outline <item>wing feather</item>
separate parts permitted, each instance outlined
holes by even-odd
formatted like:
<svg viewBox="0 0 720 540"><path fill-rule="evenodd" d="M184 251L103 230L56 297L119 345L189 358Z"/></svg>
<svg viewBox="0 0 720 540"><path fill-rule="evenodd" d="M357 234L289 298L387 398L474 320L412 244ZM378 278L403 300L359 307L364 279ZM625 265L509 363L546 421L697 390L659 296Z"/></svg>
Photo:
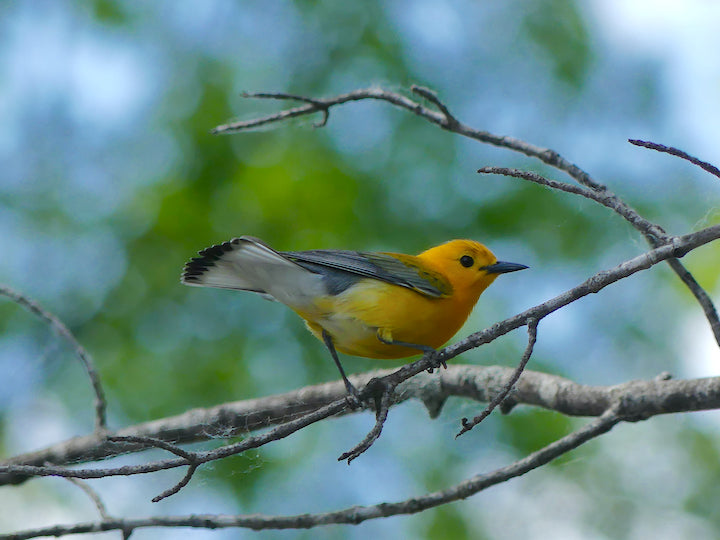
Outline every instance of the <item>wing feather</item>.
<svg viewBox="0 0 720 540"><path fill-rule="evenodd" d="M374 253L343 250L311 250L296 252L280 252L283 256L313 271L319 271L318 267L338 270L353 275L375 279L414 290L419 293L431 297L440 297L447 296L452 290L450 283L439 273L422 268L418 263L417 258L412 256L387 253ZM356 281L345 277L348 283Z"/></svg>

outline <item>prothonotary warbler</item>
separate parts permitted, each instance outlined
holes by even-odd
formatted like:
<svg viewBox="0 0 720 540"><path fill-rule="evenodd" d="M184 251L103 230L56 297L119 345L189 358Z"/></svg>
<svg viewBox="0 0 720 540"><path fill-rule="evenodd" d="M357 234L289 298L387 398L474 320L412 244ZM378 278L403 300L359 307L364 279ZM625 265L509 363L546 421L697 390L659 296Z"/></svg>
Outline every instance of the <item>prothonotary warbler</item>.
<svg viewBox="0 0 720 540"><path fill-rule="evenodd" d="M445 344L460 328L468 317L482 292L501 274L526 269L525 265L499 261L486 246L471 240L453 240L427 250L416 256L382 252L378 253L343 250L315 250L291 252L276 251L257 238L243 236L203 250L185 266L181 281L186 285L250 291L283 303L304 319L309 330L327 346L350 392L358 395L347 379L337 356L336 350L350 355L387 359L408 357L433 350Z"/></svg>

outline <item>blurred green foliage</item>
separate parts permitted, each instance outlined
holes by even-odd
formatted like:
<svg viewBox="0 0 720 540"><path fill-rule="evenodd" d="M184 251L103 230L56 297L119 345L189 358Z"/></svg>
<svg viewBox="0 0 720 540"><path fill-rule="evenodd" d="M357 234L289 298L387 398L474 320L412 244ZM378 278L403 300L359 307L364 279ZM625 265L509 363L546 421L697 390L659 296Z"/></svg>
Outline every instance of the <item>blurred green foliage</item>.
<svg viewBox="0 0 720 540"><path fill-rule="evenodd" d="M543 0L539 2L533 2L532 7L524 16L524 26L531 40L543 51L547 61L553 66L553 73L557 79L576 87L581 86L591 66L592 52L587 29L579 8L572 0Z"/></svg>
<svg viewBox="0 0 720 540"><path fill-rule="evenodd" d="M487 6L465 2L456 21L441 6L424 3L410 16L410 4L301 2L290 4L237 3L204 8L97 0L84 6L65 2L52 15L80 26L91 45L124 51L138 63L149 97L123 122L91 130L72 118L75 101L58 86L41 131L23 117L18 156L31 182L0 191L0 206L17 219L14 246L22 245L24 266L0 265L0 278L37 296L66 321L95 358L109 397L111 425L121 426L228 401L270 394L337 378L326 351L285 308L250 295L182 287L178 278L184 263L198 250L246 233L260 237L279 249L339 248L416 252L456 236L483 240L503 258L532 264L532 271L518 279L499 280L481 301L475 322L492 323L574 285L585 277L644 249L637 235L619 218L589 202L512 179L481 176L473 172L485 163L530 168L557 178L558 174L523 158L467 141L382 103L359 103L332 110L327 128L314 129L308 119L243 135L210 136L209 129L234 117L246 118L292 105L239 98L241 91L285 91L319 97L377 83L405 93L409 82L432 86L459 117L480 130L508 126L537 144L573 148L573 131L586 117L570 101L590 102L593 93L584 93L597 51L585 12L572 0ZM382 477L402 479L364 486L361 472L333 469L343 441L361 437L366 423L343 424L346 434L282 441L290 450L264 450L203 468L198 484L226 495L238 512L310 512L395 499L396 488L409 497L465 479L469 461L482 471L486 459L527 454L571 431L576 422L554 413L522 408L478 428L480 444L453 447L457 419L429 423L419 408L408 407L404 425L392 425L410 448L419 429L431 432L425 447L410 452L420 465L399 462L387 432L363 460ZM572 330L548 323L530 367L565 374L590 384L622 381L631 376L652 376L675 365L676 352L666 342L675 321L662 315L688 293L667 273L659 272L585 301L564 321ZM8 431L12 414L34 399L54 397L64 404L78 434L91 428L90 392L73 357L26 314L3 302L0 306L0 334L37 343L24 357L43 352L35 364L34 395L12 403L0 419ZM471 506L449 506L432 511L418 526L409 519L352 529L322 529L298 537L359 538L387 527L400 537L412 530L420 538L494 538ZM689 429L683 444L708 475L685 503L687 511L710 521L717 531L717 438ZM705 201L684 190L683 202L643 200L644 187L627 187L631 202L655 218L686 213L677 223L702 215ZM525 345L520 334L455 361L514 364ZM655 80L643 72L623 81L624 99L647 103ZM694 254L701 281L711 287L718 281L718 250ZM583 472L570 456L552 464L585 492L597 489ZM621 501L604 499L612 485L596 499L622 529L634 520ZM71 279L85 266L99 265L93 257L112 262L118 278ZM42 241L55 245L52 273L24 271L47 264L47 254L27 239L40 230ZM352 372L399 364L344 358L345 367ZM20 5L0 7L7 20L29 16ZM302 496L308 476L314 475L325 492ZM72 239L88 235L88 247L70 249ZM567 156L581 165L595 150ZM535 109L552 111L554 123L547 124ZM650 106L632 122L649 122ZM0 442L7 453L9 435L0 429ZM643 305L643 315L632 316L632 305ZM590 172L612 175L613 165ZM658 283L674 292L654 294ZM627 186L611 176L616 192ZM653 182L671 182L658 172ZM111 199L110 211L97 209ZM101 185L99 170L110 178Z"/></svg>

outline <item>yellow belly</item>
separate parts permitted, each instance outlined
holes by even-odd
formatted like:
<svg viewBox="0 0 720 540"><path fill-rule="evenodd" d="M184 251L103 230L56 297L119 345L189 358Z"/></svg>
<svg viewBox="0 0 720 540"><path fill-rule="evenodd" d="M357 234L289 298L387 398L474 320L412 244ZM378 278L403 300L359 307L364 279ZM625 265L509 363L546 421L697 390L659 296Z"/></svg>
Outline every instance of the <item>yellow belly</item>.
<svg viewBox="0 0 720 540"><path fill-rule="evenodd" d="M337 350L346 354L372 358L387 359L402 358L421 354L420 350L403 346L385 344L378 339L378 331L386 339L429 346L435 348L442 346L458 331L469 315L477 298L468 298L461 303L451 297L445 298L431 298L406 288L367 278L359 282L337 296L329 296L316 300L311 308L296 311L305 319L309 330L321 341L323 329L330 334Z"/></svg>

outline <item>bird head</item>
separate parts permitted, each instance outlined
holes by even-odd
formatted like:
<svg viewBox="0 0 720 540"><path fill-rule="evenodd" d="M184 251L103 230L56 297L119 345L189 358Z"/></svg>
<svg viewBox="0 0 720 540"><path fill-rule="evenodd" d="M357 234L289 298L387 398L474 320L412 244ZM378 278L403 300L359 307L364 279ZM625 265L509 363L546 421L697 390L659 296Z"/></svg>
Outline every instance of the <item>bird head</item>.
<svg viewBox="0 0 720 540"><path fill-rule="evenodd" d="M452 240L443 244L429 249L417 256L440 272L451 284L455 294L469 295L474 303L482 292L501 274L529 268L522 264L499 261L491 251L481 243L471 240Z"/></svg>

